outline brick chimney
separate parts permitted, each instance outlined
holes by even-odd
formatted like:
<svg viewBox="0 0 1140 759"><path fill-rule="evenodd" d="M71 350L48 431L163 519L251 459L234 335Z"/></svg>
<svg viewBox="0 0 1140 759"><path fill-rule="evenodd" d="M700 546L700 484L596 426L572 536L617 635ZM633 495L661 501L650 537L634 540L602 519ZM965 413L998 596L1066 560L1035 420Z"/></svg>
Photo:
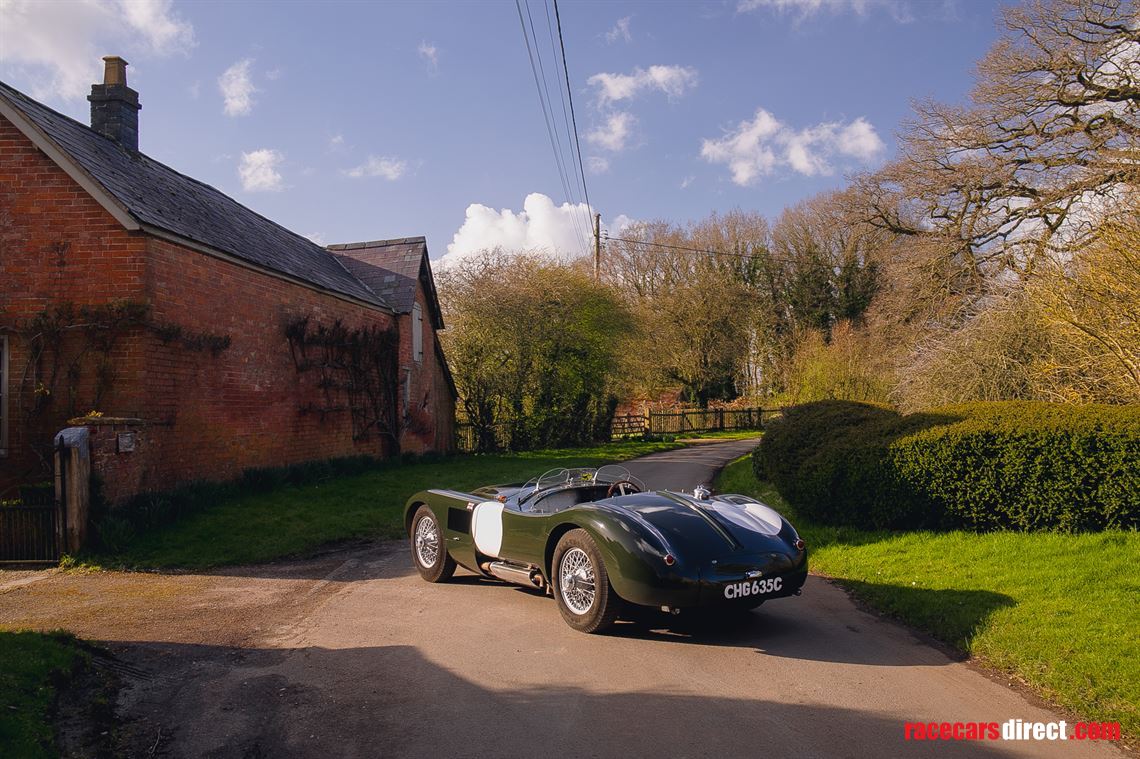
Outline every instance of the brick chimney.
<svg viewBox="0 0 1140 759"><path fill-rule="evenodd" d="M107 56L103 58L105 64L104 83L93 85L88 99L91 104L91 127L96 131L110 138L125 148L134 152L138 152L138 112L141 108L137 92L127 86L126 77L127 62L118 56Z"/></svg>

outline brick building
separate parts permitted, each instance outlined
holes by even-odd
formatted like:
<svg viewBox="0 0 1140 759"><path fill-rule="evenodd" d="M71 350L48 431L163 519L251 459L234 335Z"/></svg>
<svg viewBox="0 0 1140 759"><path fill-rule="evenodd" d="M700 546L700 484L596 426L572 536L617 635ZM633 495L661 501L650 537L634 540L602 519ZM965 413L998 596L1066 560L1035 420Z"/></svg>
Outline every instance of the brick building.
<svg viewBox="0 0 1140 759"><path fill-rule="evenodd" d="M91 428L94 463L113 502L143 490L164 490L187 480L236 478L245 469L360 454L378 455L450 449L453 439L455 390L436 336L443 327L424 238L408 238L323 248L262 217L213 188L181 174L138 151L138 95L126 85L125 61L108 57L104 83L91 88L92 126L83 126L0 82L0 498L15 485L46 478L52 435L76 416Z"/></svg>

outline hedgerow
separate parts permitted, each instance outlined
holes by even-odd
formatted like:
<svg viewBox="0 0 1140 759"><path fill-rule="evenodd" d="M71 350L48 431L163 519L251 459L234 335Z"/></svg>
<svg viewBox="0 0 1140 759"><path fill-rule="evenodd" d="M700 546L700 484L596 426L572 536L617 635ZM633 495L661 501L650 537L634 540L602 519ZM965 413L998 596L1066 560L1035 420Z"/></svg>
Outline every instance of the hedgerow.
<svg viewBox="0 0 1140 759"><path fill-rule="evenodd" d="M757 476L772 481L785 499L807 518L825 523L891 528L945 528L1082 531L1140 526L1140 406L1075 406L1034 402L992 402L950 406L902 416L888 407L841 401L826 401L794 407L771 424L753 459Z"/></svg>

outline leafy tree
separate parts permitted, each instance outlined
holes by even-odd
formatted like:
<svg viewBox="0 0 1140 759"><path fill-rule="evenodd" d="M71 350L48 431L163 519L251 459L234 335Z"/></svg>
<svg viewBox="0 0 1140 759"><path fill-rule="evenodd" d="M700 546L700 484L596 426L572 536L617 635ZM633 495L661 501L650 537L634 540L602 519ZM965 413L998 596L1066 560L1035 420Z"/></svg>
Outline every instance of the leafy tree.
<svg viewBox="0 0 1140 759"><path fill-rule="evenodd" d="M449 328L443 334L465 416L475 429L479 451L579 444L607 436L616 403L614 392L622 348L634 326L628 309L612 291L595 283L582 266L554 262L535 254L513 254L498 249L454 263L440 272L440 294Z"/></svg>
<svg viewBox="0 0 1140 759"><path fill-rule="evenodd" d="M765 258L768 253L768 227L762 216L738 211L722 215L716 214L683 228L661 222L644 223L624 232L622 237L634 242L609 242L603 258L605 281L622 292L642 327L641 338L634 349L636 360L627 367L631 382L630 393L652 395L668 387L680 387L683 400L705 407L711 402L732 400L748 389L753 372L750 363L758 329L754 305L765 280Z"/></svg>

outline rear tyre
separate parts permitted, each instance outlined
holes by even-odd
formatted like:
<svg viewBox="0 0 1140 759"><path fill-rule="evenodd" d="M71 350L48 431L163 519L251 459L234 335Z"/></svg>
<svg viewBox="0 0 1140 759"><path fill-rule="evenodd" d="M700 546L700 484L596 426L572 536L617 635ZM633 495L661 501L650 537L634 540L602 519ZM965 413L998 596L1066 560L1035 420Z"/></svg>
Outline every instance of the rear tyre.
<svg viewBox="0 0 1140 759"><path fill-rule="evenodd" d="M435 515L428 506L422 504L413 517L411 528L411 548L415 565L422 578L433 583L445 581L451 578L457 565L447 551L443 539L442 531Z"/></svg>
<svg viewBox="0 0 1140 759"><path fill-rule="evenodd" d="M575 529L566 533L560 540L554 552L552 569L554 593L560 613L567 624L576 630L587 633L601 632L614 623L620 611L621 600L613 590L608 578L608 574L600 553L593 539L585 530Z"/></svg>

